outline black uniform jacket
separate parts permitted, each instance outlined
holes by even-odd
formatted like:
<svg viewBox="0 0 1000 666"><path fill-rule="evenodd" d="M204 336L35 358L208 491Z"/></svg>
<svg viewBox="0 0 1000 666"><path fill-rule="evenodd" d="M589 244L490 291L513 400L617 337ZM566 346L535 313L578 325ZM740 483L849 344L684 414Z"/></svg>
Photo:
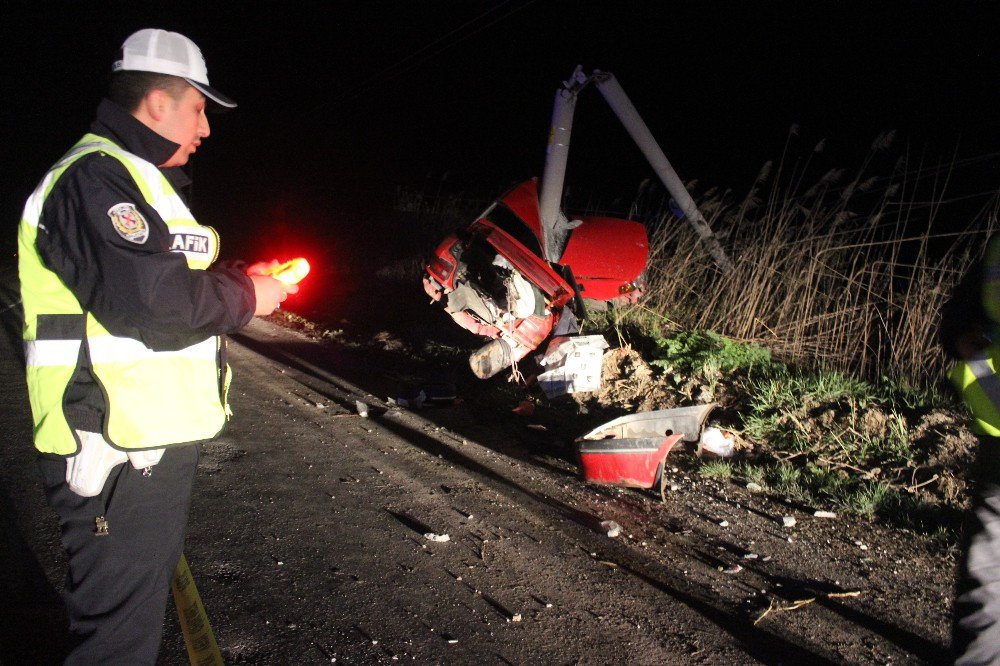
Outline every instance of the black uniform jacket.
<svg viewBox="0 0 1000 666"><path fill-rule="evenodd" d="M47 267L57 274L82 305L113 335L134 338L155 351L175 350L244 327L253 316L256 304L252 282L243 272L234 269L190 270L182 253L170 251L171 235L157 212L147 204L124 165L114 157L93 153L76 160L58 180L43 206L35 245ZM90 131L157 166L168 160L179 146L157 134L119 106L105 99L100 105ZM103 412L103 398L87 367L80 367L66 395L66 414L75 428L100 432L99 419ZM141 245L118 234L109 211L122 203L133 205L148 223L149 236ZM179 167L160 169L181 197L190 181Z"/></svg>

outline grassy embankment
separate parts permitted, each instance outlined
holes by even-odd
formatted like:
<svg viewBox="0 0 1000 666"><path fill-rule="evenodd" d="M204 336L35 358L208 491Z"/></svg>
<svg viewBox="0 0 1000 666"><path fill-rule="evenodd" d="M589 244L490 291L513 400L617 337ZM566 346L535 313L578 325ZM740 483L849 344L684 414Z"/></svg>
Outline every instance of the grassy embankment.
<svg viewBox="0 0 1000 666"><path fill-rule="evenodd" d="M651 362L679 384L697 378L727 409L731 427L747 446L737 458L702 463L701 474L754 484L796 502L886 520L951 542L963 501L964 473L971 452L959 409L943 380L947 362L935 340L940 311L954 284L978 254L997 221L997 192L952 199L948 180L970 164L957 162L929 165L904 155L878 175L873 169L887 157L891 134L876 139L869 156L855 173L832 169L817 177L810 163L822 150L822 142L807 159L765 165L746 197L737 200L730 191L709 190L696 197L703 214L722 237L736 267L723 274L699 247L693 232L670 213L663 196L650 196L642 187L632 209L638 218L652 219L648 298L643 305L611 313L604 323L621 340L652 349Z"/></svg>

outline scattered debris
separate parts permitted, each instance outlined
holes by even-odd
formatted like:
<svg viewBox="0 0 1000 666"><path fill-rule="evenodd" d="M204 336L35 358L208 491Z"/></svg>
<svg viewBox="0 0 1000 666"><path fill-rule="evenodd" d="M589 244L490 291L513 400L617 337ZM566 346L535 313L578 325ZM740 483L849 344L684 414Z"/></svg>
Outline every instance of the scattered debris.
<svg viewBox="0 0 1000 666"><path fill-rule="evenodd" d="M759 555L757 553L749 552L748 552L743 555L744 560L745 559L751 560L754 559L758 559Z"/></svg>
<svg viewBox="0 0 1000 666"><path fill-rule="evenodd" d="M401 407L418 409L422 408L427 399L426 393L421 389L416 395L408 398L404 397L397 397L393 403ZM391 398L389 402L393 402Z"/></svg>
<svg viewBox="0 0 1000 666"><path fill-rule="evenodd" d="M438 534L429 532L424 534L424 537L428 540L435 542L446 542L450 541L450 534Z"/></svg>
<svg viewBox="0 0 1000 666"><path fill-rule="evenodd" d="M755 620L754 625L758 624L769 614L773 612L781 612L797 610L816 601L818 597L813 597L796 601L787 606L776 606L773 599L769 602L769 607ZM851 598L860 596L861 591L851 591L839 593L829 593L821 596L828 599L841 598Z"/></svg>
<svg viewBox="0 0 1000 666"><path fill-rule="evenodd" d="M718 523L720 527L724 528L729 527L729 524L728 520L723 520Z"/></svg>
<svg viewBox="0 0 1000 666"><path fill-rule="evenodd" d="M445 379L429 379L422 377L405 376L401 379L396 391L396 401L403 406L412 406L416 408L437 405L445 405L457 401L457 391L454 383Z"/></svg>
<svg viewBox="0 0 1000 666"><path fill-rule="evenodd" d="M784 527L788 528L796 526L797 521L795 517L790 515L782 516L782 523Z"/></svg>
<svg viewBox="0 0 1000 666"><path fill-rule="evenodd" d="M613 538L617 537L621 532L621 526L613 520L607 520L600 523L601 528L605 530L608 537Z"/></svg>
<svg viewBox="0 0 1000 666"><path fill-rule="evenodd" d="M763 487L759 484L754 482L750 482L746 484L746 489L750 492L755 493L759 493L763 491Z"/></svg>
<svg viewBox="0 0 1000 666"><path fill-rule="evenodd" d="M732 457L735 452L735 439L731 433L725 433L718 428L710 427L703 430L699 443L697 451L697 455L701 456L706 452L713 454L719 457Z"/></svg>
<svg viewBox="0 0 1000 666"><path fill-rule="evenodd" d="M610 346L601 334L589 336L564 336L554 337L549 343L543 355L538 358L538 364L549 369L538 375L538 383L548 398L579 392L592 392L601 390L601 383L603 350Z"/></svg>
<svg viewBox="0 0 1000 666"><path fill-rule="evenodd" d="M821 518L833 519L837 518L837 514L835 512L829 511L818 510L813 513L814 517Z"/></svg>
<svg viewBox="0 0 1000 666"><path fill-rule="evenodd" d="M530 416L534 414L536 406L535 402L531 400L522 400L516 407L512 409L512 413L521 416Z"/></svg>
<svg viewBox="0 0 1000 666"><path fill-rule="evenodd" d="M744 569L740 564L735 564L727 568L719 567L717 569L725 574L735 574L739 573Z"/></svg>
<svg viewBox="0 0 1000 666"><path fill-rule="evenodd" d="M520 613L516 613L511 616L510 621L515 623L523 621L522 620L522 614Z"/></svg>
<svg viewBox="0 0 1000 666"><path fill-rule="evenodd" d="M329 418L339 418L350 417L352 418L356 416L356 414L351 412L342 412L336 413L329 414Z"/></svg>
<svg viewBox="0 0 1000 666"><path fill-rule="evenodd" d="M456 386L453 382L447 381L428 381L423 384L421 391L426 395L427 400L436 405L443 405L454 402L458 399Z"/></svg>
<svg viewBox="0 0 1000 666"><path fill-rule="evenodd" d="M360 401L356 401L356 405L357 413L363 418L368 418L368 406L364 402Z"/></svg>

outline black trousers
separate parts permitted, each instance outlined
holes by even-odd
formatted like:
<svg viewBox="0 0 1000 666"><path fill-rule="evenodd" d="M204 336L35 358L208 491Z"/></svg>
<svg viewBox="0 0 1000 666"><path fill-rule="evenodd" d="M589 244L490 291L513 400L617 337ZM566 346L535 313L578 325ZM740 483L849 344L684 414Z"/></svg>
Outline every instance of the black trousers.
<svg viewBox="0 0 1000 666"><path fill-rule="evenodd" d="M199 456L199 446L191 445L168 449L148 477L127 462L114 467L100 495L86 499L72 492L65 482L66 466L65 460L40 456L39 463L48 502L58 515L63 544L70 562L64 595L74 644L66 664L155 664L162 637L162 628L172 573L181 555L194 477ZM103 516L107 523L107 535L95 534L97 516Z"/></svg>
<svg viewBox="0 0 1000 666"><path fill-rule="evenodd" d="M975 473L973 504L964 524L963 547L954 611L953 638L952 647L957 664L1000 664L1000 438L981 436Z"/></svg>

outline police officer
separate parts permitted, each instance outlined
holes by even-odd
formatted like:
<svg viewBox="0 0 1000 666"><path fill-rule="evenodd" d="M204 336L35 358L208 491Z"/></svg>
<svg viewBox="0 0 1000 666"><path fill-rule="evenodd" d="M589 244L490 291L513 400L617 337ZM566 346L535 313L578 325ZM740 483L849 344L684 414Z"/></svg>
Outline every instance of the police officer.
<svg viewBox="0 0 1000 666"><path fill-rule="evenodd" d="M950 375L972 415L971 428L979 437L972 506L965 520L962 552L954 611L953 650L957 664L1000 664L1000 374L1000 236L989 243L984 261L971 269L958 286L944 309L941 328L942 343L947 354L959 360Z"/></svg>
<svg viewBox="0 0 1000 666"><path fill-rule="evenodd" d="M100 104L89 132L49 170L26 204L19 228L19 270L23 303L26 370L36 446L47 499L57 514L69 564L65 595L74 647L66 663L156 663L171 574L180 557L200 442L217 436L228 420L227 392L230 382L225 335L246 325L254 315L270 314L294 288L261 274L262 270L209 269L218 256L219 240L213 228L197 223L183 195L190 182L182 169L210 132L206 107L236 107L234 102L210 86L202 53L190 39L176 33L146 28L127 38L113 66L108 96Z"/></svg>

